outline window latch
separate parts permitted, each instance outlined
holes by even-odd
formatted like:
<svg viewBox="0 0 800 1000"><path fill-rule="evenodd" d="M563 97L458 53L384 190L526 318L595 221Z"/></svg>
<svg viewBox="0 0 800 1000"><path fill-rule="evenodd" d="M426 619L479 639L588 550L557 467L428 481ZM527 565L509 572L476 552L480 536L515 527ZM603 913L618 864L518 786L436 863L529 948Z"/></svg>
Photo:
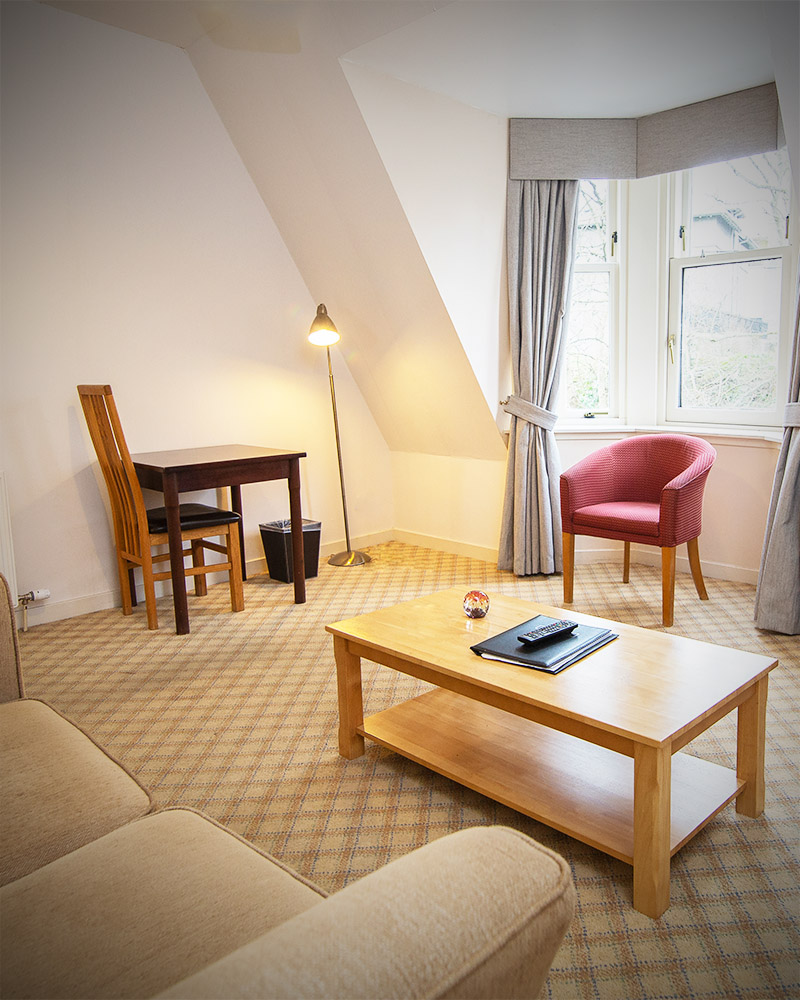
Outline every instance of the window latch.
<svg viewBox="0 0 800 1000"><path fill-rule="evenodd" d="M614 257L615 251L615 246L618 241L618 232L614 231L611 235L611 257Z"/></svg>
<svg viewBox="0 0 800 1000"><path fill-rule="evenodd" d="M686 247L686 230L684 225L679 226L679 237L682 242L682 249L685 253Z"/></svg>
<svg viewBox="0 0 800 1000"><path fill-rule="evenodd" d="M675 339L674 336L669 336L668 341L668 349L669 351L671 364L675 365L674 343Z"/></svg>

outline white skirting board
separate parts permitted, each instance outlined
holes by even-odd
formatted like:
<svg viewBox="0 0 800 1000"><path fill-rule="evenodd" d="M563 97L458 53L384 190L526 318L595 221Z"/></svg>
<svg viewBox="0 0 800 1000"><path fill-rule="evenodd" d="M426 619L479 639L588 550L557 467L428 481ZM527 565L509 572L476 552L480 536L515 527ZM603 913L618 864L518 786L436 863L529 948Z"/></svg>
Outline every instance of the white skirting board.
<svg viewBox="0 0 800 1000"><path fill-rule="evenodd" d="M411 532L396 530L355 537L351 540L353 547L361 549L393 540L487 561L496 565L498 551L488 548ZM61 620L79 615L120 606L119 592L111 590L63 601L50 601L32 604L29 609L30 626ZM576 563L579 577L581 564L593 562L617 562L622 573L622 543L597 539L603 546L582 550L576 546ZM704 561L701 536L701 562L706 581L713 578L755 584L758 571L745 568ZM658 548L639 546L632 549L632 563L660 565L660 553ZM266 572L265 558L252 557L247 560L248 578ZM320 564L331 554L344 549L344 539L322 545L320 553ZM689 573L688 560L685 556L685 546L681 546L676 566L679 572ZM224 581L226 576L220 574L219 582Z"/></svg>

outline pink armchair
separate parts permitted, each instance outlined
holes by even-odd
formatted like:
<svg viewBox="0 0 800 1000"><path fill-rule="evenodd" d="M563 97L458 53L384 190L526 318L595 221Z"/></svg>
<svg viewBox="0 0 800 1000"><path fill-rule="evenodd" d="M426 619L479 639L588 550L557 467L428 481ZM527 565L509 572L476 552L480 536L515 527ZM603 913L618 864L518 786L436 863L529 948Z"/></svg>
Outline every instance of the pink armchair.
<svg viewBox="0 0 800 1000"><path fill-rule="evenodd" d="M697 541L701 531L702 500L706 479L716 457L715 449L701 439L671 434L637 436L614 443L591 454L562 474L560 483L564 562L564 603L572 603L573 594L575 534L622 540L624 544L623 582L629 582L631 542L659 546L662 552L662 603L663 625L673 625L676 546L687 543L691 572L700 599L708 600L701 569Z"/></svg>

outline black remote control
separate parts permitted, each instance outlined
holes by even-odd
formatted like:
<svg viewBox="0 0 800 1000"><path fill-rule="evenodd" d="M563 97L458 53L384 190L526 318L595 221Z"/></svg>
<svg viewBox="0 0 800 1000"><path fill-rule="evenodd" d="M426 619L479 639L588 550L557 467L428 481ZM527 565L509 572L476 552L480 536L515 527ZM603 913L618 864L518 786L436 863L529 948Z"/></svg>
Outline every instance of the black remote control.
<svg viewBox="0 0 800 1000"><path fill-rule="evenodd" d="M557 638L562 638L574 631L577 627L578 623L567 620L560 620L534 629L526 633L517 636L518 641L529 646L535 646L552 639Z"/></svg>

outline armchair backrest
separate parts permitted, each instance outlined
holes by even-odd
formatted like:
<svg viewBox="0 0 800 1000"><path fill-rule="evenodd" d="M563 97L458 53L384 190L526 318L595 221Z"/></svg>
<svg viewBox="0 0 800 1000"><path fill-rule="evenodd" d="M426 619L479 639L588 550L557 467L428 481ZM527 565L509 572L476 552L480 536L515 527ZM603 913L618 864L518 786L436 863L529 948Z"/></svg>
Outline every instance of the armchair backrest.
<svg viewBox="0 0 800 1000"><path fill-rule="evenodd" d="M17 700L24 697L24 691L14 608L16 604L12 597L6 578L0 573L0 703Z"/></svg>
<svg viewBox="0 0 800 1000"><path fill-rule="evenodd" d="M702 439L673 434L636 436L614 443L606 448L612 468L609 479L613 484L614 501L639 501L659 503L664 487L698 462L706 471L711 465L716 455L714 449Z"/></svg>

